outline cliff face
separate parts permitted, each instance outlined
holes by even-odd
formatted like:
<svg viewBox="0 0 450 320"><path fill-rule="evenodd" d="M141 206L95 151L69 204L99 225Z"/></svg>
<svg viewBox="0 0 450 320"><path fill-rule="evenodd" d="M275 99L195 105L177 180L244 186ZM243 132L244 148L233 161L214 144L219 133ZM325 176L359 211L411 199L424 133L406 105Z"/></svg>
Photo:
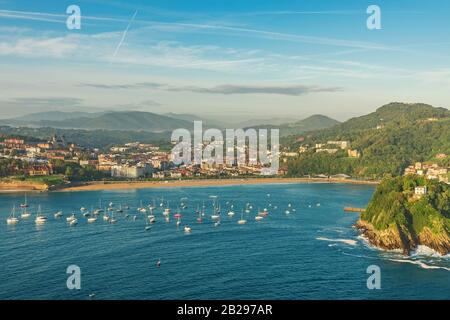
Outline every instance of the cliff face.
<svg viewBox="0 0 450 320"><path fill-rule="evenodd" d="M450 254L450 187L442 183L431 181L427 181L420 177L409 176L386 179L378 186L371 201L355 226L368 240L371 244L382 249L388 250L401 249L406 256L419 245L424 245L443 255ZM419 198L414 197L414 186L428 184L428 194Z"/></svg>
<svg viewBox="0 0 450 320"><path fill-rule="evenodd" d="M429 228L425 228L417 237L412 234L406 233L397 226L393 226L383 230L376 230L372 224L362 220L358 220L355 226L366 238L370 244L384 250L401 250L405 255L409 255L419 245L423 245L428 247L443 255L450 253L450 236L441 234L437 235L433 234Z"/></svg>

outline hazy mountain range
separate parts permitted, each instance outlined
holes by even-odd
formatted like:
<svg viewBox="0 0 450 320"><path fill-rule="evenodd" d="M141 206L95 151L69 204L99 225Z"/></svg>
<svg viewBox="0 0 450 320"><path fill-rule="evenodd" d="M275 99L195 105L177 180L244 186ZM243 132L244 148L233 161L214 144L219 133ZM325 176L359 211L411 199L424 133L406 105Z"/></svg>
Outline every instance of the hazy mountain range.
<svg viewBox="0 0 450 320"><path fill-rule="evenodd" d="M162 114L157 114L148 112L132 111L108 112L96 113L51 111L53 112L43 112L30 114L16 118L0 120L0 125L5 125L19 127L47 127L63 129L108 130L133 131L161 132L170 131L179 128L193 128L193 121L198 120L203 121L204 127L212 127L221 129L228 128L246 128L250 127L257 128L281 128L282 135L331 127L339 123L338 121L322 115L316 115L300 120L294 122L290 119L283 118L246 120L239 123L228 123L228 122L190 114L176 114L172 113Z"/></svg>

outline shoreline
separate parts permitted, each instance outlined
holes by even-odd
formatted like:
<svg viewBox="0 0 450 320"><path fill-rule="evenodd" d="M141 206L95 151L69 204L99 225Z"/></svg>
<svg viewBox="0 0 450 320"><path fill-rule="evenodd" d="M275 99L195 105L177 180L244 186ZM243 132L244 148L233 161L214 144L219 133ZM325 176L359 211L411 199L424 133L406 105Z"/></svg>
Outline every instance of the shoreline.
<svg viewBox="0 0 450 320"><path fill-rule="evenodd" d="M244 178L242 179L214 179L192 180L177 180L155 181L147 181L107 182L99 181L91 182L81 185L63 187L52 191L55 192L70 192L108 190L133 189L160 188L191 187L226 186L241 185L275 184L315 183L326 183L337 184L341 183L346 184L369 185L377 185L380 181L349 180L351 179L334 179L312 178Z"/></svg>
<svg viewBox="0 0 450 320"><path fill-rule="evenodd" d="M350 179L302 178L237 178L233 179L198 179L149 181L97 181L68 183L63 185L50 187L44 184L28 183L12 183L0 182L0 194L27 192L70 192L89 191L112 190L120 190L156 188L196 187L205 187L243 185L274 184L316 183L343 184L368 185L378 185L379 181L354 180Z"/></svg>

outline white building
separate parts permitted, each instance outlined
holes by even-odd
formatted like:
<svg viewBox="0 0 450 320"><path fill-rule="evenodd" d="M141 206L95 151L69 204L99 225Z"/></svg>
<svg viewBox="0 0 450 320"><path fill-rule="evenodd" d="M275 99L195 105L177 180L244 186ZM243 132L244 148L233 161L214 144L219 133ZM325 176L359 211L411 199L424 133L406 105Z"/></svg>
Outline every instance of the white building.
<svg viewBox="0 0 450 320"><path fill-rule="evenodd" d="M420 196L427 194L427 187L425 186L417 186L419 187L415 187L415 195Z"/></svg>

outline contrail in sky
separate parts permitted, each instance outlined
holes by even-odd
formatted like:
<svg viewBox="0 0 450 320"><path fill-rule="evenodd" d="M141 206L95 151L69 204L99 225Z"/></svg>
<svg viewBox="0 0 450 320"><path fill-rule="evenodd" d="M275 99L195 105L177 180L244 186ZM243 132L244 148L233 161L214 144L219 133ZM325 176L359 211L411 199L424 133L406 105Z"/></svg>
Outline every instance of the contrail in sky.
<svg viewBox="0 0 450 320"><path fill-rule="evenodd" d="M137 14L137 10L136 10L132 17L123 33L120 41L115 50L113 55L111 59L111 63L112 63L121 47L125 39L129 29Z"/></svg>

